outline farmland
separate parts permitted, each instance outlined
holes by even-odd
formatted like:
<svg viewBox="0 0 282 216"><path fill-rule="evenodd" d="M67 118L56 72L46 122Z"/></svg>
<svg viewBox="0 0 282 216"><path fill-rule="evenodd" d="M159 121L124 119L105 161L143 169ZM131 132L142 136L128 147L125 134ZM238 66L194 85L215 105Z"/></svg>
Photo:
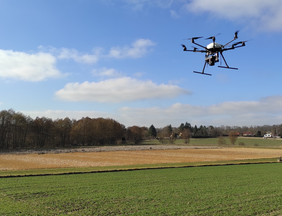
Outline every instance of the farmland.
<svg viewBox="0 0 282 216"><path fill-rule="evenodd" d="M224 161L253 159L272 158L277 158L282 155L282 149L270 149L248 148L196 148L178 147L181 149L163 149L161 150L157 149L130 151L115 151L93 152L78 152L54 154L51 153L47 154L8 154L0 155L0 170L4 171L17 170L51 168L84 167L92 167L115 166L129 165L152 164L181 163L196 162Z"/></svg>
<svg viewBox="0 0 282 216"><path fill-rule="evenodd" d="M282 215L282 210L280 206L282 199L281 189L282 163L276 163L278 156L282 156L281 140L268 140L243 138L237 140L237 145L231 147L227 140L226 146L217 146L216 139L192 139L189 145L183 145L182 140L176 140L174 145L164 145L155 141L145 142L138 146L111 146L48 150L5 153L0 154L0 177L8 176L9 178L0 178L0 215L94 215L227 215ZM241 165L215 166L207 166L206 165L217 165L232 164L241 164ZM79 173L85 174L67 175L56 175L56 174ZM238 142L244 142L246 147L239 147ZM166 167L181 167L177 168L155 169ZM50 176L35 176L47 173ZM262 163L243 165L243 163ZM28 177L9 177L19 175Z"/></svg>
<svg viewBox="0 0 282 216"><path fill-rule="evenodd" d="M281 205L282 199L281 184L282 168L280 163L270 164L199 167L187 168L152 170L143 170L139 171L72 175L14 178L0 179L0 215L38 215L64 215L68 214L75 215L172 215L260 215L265 214L278 215L282 213Z"/></svg>

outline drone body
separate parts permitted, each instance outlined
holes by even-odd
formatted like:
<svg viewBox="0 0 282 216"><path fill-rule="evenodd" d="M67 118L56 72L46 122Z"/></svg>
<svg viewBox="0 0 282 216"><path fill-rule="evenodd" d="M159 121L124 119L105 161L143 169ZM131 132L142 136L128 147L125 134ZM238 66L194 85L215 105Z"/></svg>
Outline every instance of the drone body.
<svg viewBox="0 0 282 216"><path fill-rule="evenodd" d="M186 46L182 44L183 48L183 51L188 51L206 53L205 56L205 63L202 72L193 71L194 73L198 73L206 75L212 75L204 72L207 63L211 66L214 66L216 62L219 62L219 56L221 56L224 61L226 66L219 66L217 67L232 69L238 70L238 68L229 67L223 55L223 52L229 50L245 46L246 41L242 41L232 44L231 47L226 48L231 42L235 41L238 37L238 31L236 31L235 34L234 39L223 45L220 44L215 42L215 36L210 37L205 39L211 39L214 41L206 46L206 47L194 41L198 39L203 37L196 37L190 38L192 43L204 49L205 50L200 50L196 47L195 46L193 50L187 50Z"/></svg>
<svg viewBox="0 0 282 216"><path fill-rule="evenodd" d="M220 50L222 47L222 45L217 43L211 43L209 44L208 44L206 48L209 50L216 49Z"/></svg>

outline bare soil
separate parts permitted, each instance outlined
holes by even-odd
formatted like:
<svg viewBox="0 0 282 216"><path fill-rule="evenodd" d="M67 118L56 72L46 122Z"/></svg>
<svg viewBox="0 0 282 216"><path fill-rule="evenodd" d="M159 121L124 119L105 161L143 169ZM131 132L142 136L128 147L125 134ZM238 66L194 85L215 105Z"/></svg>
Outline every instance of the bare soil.
<svg viewBox="0 0 282 216"><path fill-rule="evenodd" d="M35 150L12 152L8 152L0 154L0 170L23 170L30 169L53 168L80 167L90 167L113 166L127 165L144 164L169 163L194 162L216 161L270 158L279 157L282 153L282 149L267 149L245 148L199 147L187 146L165 145L146 145L144 146L110 146L87 148L44 150Z"/></svg>
<svg viewBox="0 0 282 216"><path fill-rule="evenodd" d="M53 154L62 153L83 152L95 152L114 151L129 151L146 150L150 150L155 149L153 150L174 149L193 149L204 148L202 149L209 148L220 148L222 147L212 146L200 146L176 145L125 145L123 146L107 146L87 147L82 147L74 148L76 147L68 148L44 149L18 150L13 150L0 152L0 156L2 154Z"/></svg>

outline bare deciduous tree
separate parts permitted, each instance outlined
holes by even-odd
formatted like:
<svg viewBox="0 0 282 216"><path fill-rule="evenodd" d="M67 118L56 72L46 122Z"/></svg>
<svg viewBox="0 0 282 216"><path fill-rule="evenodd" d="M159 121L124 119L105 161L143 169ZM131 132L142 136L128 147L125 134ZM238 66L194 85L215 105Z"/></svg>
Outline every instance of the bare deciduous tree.
<svg viewBox="0 0 282 216"><path fill-rule="evenodd" d="M182 137L184 139L184 143L187 144L190 142L190 137L191 133L189 129L184 128L182 132L181 138Z"/></svg>
<svg viewBox="0 0 282 216"><path fill-rule="evenodd" d="M232 145L234 145L238 137L237 133L234 131L230 131L229 134L229 139Z"/></svg>

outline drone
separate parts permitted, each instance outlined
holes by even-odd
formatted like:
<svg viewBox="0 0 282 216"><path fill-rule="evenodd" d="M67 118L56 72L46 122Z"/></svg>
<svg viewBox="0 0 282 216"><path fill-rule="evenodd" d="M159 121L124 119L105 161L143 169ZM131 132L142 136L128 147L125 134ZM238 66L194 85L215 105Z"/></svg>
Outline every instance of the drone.
<svg viewBox="0 0 282 216"><path fill-rule="evenodd" d="M206 53L205 56L205 63L202 72L192 71L195 73L197 73L211 76L211 74L205 73L205 68L208 63L210 66L214 66L216 62L219 62L219 54L222 58L226 66L219 66L217 67L224 68L238 70L238 68L230 67L229 66L226 61L223 55L224 50L225 51L232 50L237 48L245 46L245 43L248 41L243 41L237 42L231 45L229 44L231 43L237 39L238 39L238 32L240 31L236 31L233 39L227 43L223 45L220 44L215 42L216 41L216 37L217 35L206 38L206 40L212 39L214 41L206 46L206 47L202 45L195 42L195 40L199 39L204 37L198 37L188 38L189 41L190 39L192 43L204 49L205 50L200 50L196 47L195 46L193 50L188 50L185 45L181 44L183 48L183 51L188 51Z"/></svg>

